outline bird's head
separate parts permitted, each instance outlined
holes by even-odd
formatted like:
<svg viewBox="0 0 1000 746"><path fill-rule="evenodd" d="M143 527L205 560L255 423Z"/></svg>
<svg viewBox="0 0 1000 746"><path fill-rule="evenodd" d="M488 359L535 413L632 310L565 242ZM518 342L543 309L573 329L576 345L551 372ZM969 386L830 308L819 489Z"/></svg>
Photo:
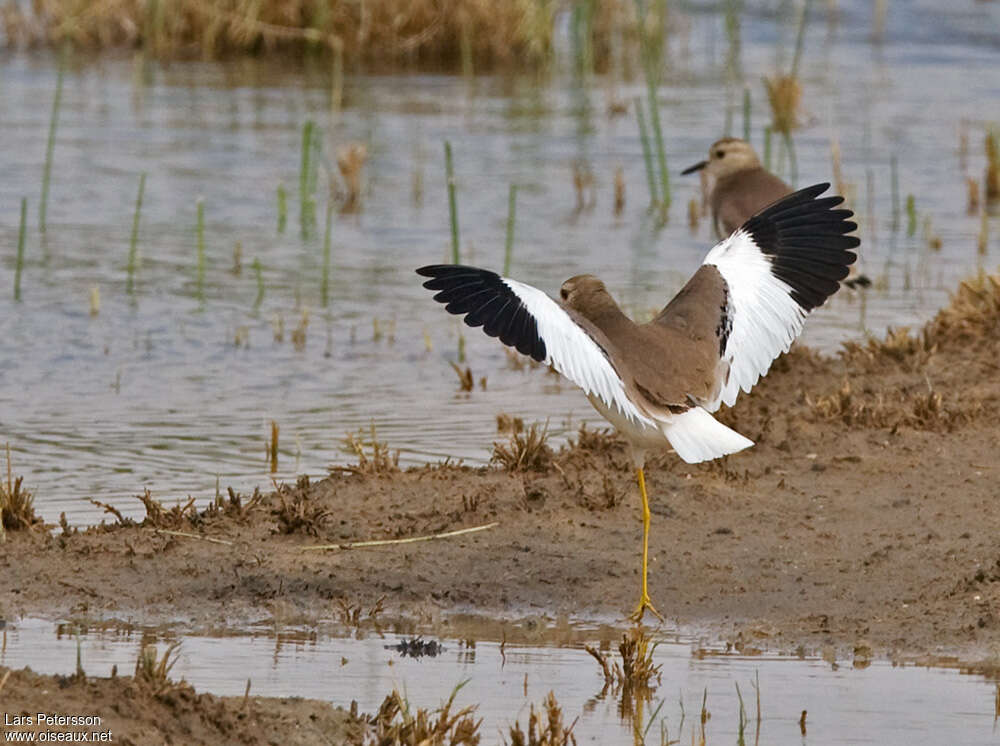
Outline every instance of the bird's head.
<svg viewBox="0 0 1000 746"><path fill-rule="evenodd" d="M560 291L560 296L564 305L575 310L588 318L607 307L616 305L602 281L596 277L588 274L571 277L562 284Z"/></svg>
<svg viewBox="0 0 1000 746"><path fill-rule="evenodd" d="M710 178L719 179L740 172L760 167L760 160L750 144L740 138L724 138L717 141L710 147L708 159L700 162L686 169L681 173L686 174L705 169Z"/></svg>

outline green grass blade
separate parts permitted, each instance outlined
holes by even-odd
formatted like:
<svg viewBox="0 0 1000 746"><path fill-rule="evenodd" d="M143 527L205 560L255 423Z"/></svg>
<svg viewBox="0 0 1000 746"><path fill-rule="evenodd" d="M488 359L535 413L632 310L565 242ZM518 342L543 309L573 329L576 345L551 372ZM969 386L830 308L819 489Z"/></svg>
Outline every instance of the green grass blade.
<svg viewBox="0 0 1000 746"><path fill-rule="evenodd" d="M452 149L450 142L446 140L444 144L445 161L449 207L452 249L452 261L455 265L460 263L459 228L457 206L456 186L453 165Z"/></svg>
<svg viewBox="0 0 1000 746"><path fill-rule="evenodd" d="M137 262L137 244L141 210L144 194L146 178L146 172L141 172L140 177L134 212L130 241L128 258L126 291L129 295L133 294L134 288L134 278Z"/></svg>
<svg viewBox="0 0 1000 746"><path fill-rule="evenodd" d="M44 234L46 227L47 207L56 134L63 87L63 83L69 47L67 42L63 45L57 77L56 87L50 119L42 181L42 186L39 210L39 230Z"/></svg>
<svg viewBox="0 0 1000 746"><path fill-rule="evenodd" d="M27 210L27 198L22 197L20 215L20 221L14 282L14 301L21 301L21 277L23 266L26 230Z"/></svg>

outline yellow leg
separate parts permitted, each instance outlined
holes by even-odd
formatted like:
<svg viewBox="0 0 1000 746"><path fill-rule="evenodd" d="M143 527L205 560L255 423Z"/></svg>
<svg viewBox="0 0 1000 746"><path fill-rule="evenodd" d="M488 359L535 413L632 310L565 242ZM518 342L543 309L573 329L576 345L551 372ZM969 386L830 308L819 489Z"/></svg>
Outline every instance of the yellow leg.
<svg viewBox="0 0 1000 746"><path fill-rule="evenodd" d="M647 578L648 572L648 538L650 522L650 514L643 470L640 466L637 471L638 483L642 502L643 522L642 562L641 595L639 602L634 612L628 618L638 623L642 620L644 613L647 609L663 622L663 617L652 604L648 592Z"/></svg>

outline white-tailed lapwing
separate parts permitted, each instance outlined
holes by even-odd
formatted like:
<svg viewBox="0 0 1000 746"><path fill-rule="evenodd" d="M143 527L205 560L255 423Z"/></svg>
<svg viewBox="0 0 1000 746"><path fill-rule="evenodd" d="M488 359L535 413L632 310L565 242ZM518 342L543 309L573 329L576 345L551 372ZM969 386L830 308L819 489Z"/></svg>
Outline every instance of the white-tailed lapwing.
<svg viewBox="0 0 1000 746"><path fill-rule="evenodd" d="M708 159L699 162L682 171L684 175L704 170L708 178L708 199L715 231L719 238L728 236L758 211L792 192L792 188L779 178L765 169L751 145L742 139L727 137L717 141L710 146Z"/></svg>
<svg viewBox="0 0 1000 746"><path fill-rule="evenodd" d="M753 445L752 441L717 421L711 414L723 404L732 406L741 390L748 391L800 332L806 315L835 292L854 260L859 240L846 234L856 229L850 209L833 209L843 201L839 196L817 198L830 184L820 184L793 193L756 214L711 250L690 280L652 321L638 325L623 313L599 278L580 274L563 283L558 302L536 288L485 269L456 265L429 265L416 270L446 309L539 362L547 363L583 389L593 406L624 435L636 469L643 514L642 573L641 596L632 617L640 621L646 608L660 616L651 603L647 585L649 510L643 470L647 450L669 446L687 463L699 462L735 453Z"/></svg>

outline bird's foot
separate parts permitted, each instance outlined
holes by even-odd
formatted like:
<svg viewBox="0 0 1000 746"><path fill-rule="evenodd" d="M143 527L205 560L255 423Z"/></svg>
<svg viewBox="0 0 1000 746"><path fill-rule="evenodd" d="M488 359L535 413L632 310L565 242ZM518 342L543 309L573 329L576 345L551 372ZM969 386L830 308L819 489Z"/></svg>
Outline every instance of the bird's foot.
<svg viewBox="0 0 1000 746"><path fill-rule="evenodd" d="M664 617L660 614L652 604L648 595L644 592L636 608L627 618L631 621L637 624L641 622L646 610L650 611L654 615L663 623Z"/></svg>

